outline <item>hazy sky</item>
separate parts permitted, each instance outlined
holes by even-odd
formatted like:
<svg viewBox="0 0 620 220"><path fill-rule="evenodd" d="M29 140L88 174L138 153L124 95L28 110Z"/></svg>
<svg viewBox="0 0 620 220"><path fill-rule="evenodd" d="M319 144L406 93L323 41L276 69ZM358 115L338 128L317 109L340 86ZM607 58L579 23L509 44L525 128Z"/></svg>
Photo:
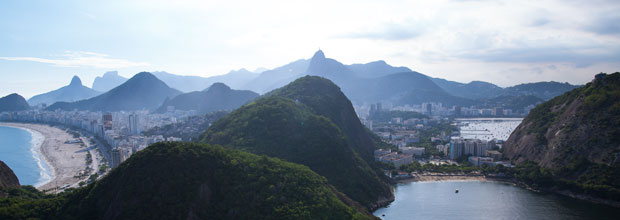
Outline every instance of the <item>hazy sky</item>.
<svg viewBox="0 0 620 220"><path fill-rule="evenodd" d="M620 1L570 1L495 1L491 0L371 1L204 1L160 1L3 1L0 10L0 97L17 91L27 98L68 84L73 75L78 75L89 88L95 77L111 70L118 70L120 74L128 77L140 71L167 71L175 74L208 76L223 74L233 69L273 68L301 58L310 58L317 49L321 48L327 56L348 64L384 60L394 66L405 66L427 75L462 82L481 80L504 86L537 81L556 81L582 84L590 80L596 72L620 72Z"/></svg>

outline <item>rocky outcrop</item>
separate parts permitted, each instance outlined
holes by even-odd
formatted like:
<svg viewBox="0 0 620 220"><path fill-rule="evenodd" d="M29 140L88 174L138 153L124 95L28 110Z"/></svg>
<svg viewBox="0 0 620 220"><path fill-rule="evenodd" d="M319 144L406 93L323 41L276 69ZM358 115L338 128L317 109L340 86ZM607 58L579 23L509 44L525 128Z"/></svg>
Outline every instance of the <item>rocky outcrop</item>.
<svg viewBox="0 0 620 220"><path fill-rule="evenodd" d="M2 161L0 161L0 188L16 188L21 186L17 177L9 167Z"/></svg>
<svg viewBox="0 0 620 220"><path fill-rule="evenodd" d="M559 168L586 161L590 163L601 164L612 166L616 164L620 155L620 72L608 75L597 75L597 78L585 86L566 93L536 107L514 131L504 145L504 151L507 157L518 164L527 161L534 161L546 168Z"/></svg>

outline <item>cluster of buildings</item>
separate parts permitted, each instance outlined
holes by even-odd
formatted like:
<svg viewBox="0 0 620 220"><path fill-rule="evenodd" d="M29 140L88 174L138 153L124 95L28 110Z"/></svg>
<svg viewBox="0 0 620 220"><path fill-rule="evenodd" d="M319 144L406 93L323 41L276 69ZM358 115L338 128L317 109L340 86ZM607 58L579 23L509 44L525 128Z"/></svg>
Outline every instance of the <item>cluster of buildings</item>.
<svg viewBox="0 0 620 220"><path fill-rule="evenodd" d="M392 152L391 149L380 149L374 151L374 157L376 161L379 161L393 164L393 165L398 168L402 165L409 164L413 163L413 155L411 154L406 154L404 153L400 154L397 152Z"/></svg>
<svg viewBox="0 0 620 220"><path fill-rule="evenodd" d="M28 110L26 111L0 113L0 121L12 121L57 124L79 128L91 133L104 142L111 158L110 165L115 167L135 153L154 143L164 141L180 141L180 138L172 137L165 138L161 135L147 136L143 136L143 131L156 127L161 127L172 124L189 117L196 115L196 111L185 111L173 110L163 114L150 114L146 111L121 112L63 111L59 110L53 111Z"/></svg>
<svg viewBox="0 0 620 220"><path fill-rule="evenodd" d="M445 116L468 117L519 117L526 116L536 105L531 105L527 106L522 109L505 109L501 107L487 108L481 108L474 106L453 106L449 107L444 105L441 103L430 102L428 103L423 103L419 105L413 105L393 106L389 103L379 103L367 105L356 106L356 112L363 112L362 116L367 116L374 111L380 111L388 109L390 110L407 111L411 111L421 113L430 116Z"/></svg>
<svg viewBox="0 0 620 220"><path fill-rule="evenodd" d="M509 162L502 162L503 154L496 150L491 150L496 147L496 141L494 140L489 141L474 139L464 139L460 138L458 139L454 139L450 142L448 151L449 153L449 158L453 160L460 157L464 156L468 156L468 160L472 165L477 166L481 166L485 164L489 166L494 166L500 164L507 167L513 167Z"/></svg>

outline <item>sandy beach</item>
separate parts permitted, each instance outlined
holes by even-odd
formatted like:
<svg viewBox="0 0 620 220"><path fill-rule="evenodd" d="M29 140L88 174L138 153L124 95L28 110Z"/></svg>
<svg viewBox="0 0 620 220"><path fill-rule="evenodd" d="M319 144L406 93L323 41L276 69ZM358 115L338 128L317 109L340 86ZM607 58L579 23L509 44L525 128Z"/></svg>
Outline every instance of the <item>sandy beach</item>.
<svg viewBox="0 0 620 220"><path fill-rule="evenodd" d="M476 174L454 174L432 173L423 173L425 174L414 173L411 178L397 180L398 183L416 182L435 181L487 181L487 178L485 176Z"/></svg>
<svg viewBox="0 0 620 220"><path fill-rule="evenodd" d="M38 132L44 137L39 149L44 158L51 167L53 174L53 178L48 182L36 187L40 190L53 192L57 188L61 188L68 185L77 186L77 183L88 178L88 175L77 178L75 177L83 173L88 166L86 162L86 158L89 151L83 146L81 142L77 143L65 143L68 141L75 140L72 135L61 129L47 125L37 124L15 123L0 123L0 125L23 128ZM96 155L92 155L93 160L95 160Z"/></svg>

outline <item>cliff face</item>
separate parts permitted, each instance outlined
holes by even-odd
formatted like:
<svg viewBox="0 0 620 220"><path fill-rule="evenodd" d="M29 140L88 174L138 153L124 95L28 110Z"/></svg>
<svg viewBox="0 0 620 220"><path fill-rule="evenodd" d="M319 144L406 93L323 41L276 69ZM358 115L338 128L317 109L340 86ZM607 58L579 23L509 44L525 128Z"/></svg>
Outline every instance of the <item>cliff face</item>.
<svg viewBox="0 0 620 220"><path fill-rule="evenodd" d="M585 162L595 164L601 164L614 167L620 154L620 72L608 75L597 75L596 79L584 86L573 90L537 106L530 113L511 135L504 145L504 152L512 161L518 164L528 160L533 161L546 168L562 168L579 165Z"/></svg>
<svg viewBox="0 0 620 220"><path fill-rule="evenodd" d="M20 185L19 181L17 177L9 167L2 161L0 161L0 188L13 188L20 187Z"/></svg>

